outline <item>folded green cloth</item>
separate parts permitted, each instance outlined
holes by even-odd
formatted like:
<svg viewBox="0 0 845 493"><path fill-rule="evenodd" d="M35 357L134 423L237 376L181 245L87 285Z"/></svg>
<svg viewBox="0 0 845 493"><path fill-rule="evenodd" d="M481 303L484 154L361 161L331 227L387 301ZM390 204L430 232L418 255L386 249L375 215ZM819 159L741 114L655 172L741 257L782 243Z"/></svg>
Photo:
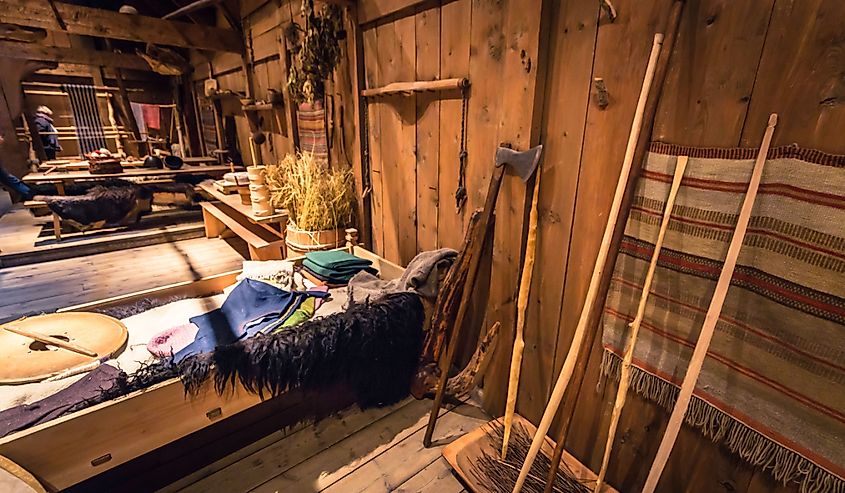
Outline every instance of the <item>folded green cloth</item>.
<svg viewBox="0 0 845 493"><path fill-rule="evenodd" d="M368 260L357 257L343 251L320 251L307 253L302 265L307 270L319 278L324 280L333 284L345 284L357 273L364 270L375 275L379 272L371 266L372 262Z"/></svg>
<svg viewBox="0 0 845 493"><path fill-rule="evenodd" d="M310 319L314 314L316 309L315 306L316 297L308 297L280 326L272 331L273 334L281 331L288 327L293 326Z"/></svg>
<svg viewBox="0 0 845 493"><path fill-rule="evenodd" d="M368 260L357 257L345 251L339 250L331 250L327 251L308 252L305 256L307 261L312 264L329 269L338 269L352 267L360 267L369 266L373 263Z"/></svg>

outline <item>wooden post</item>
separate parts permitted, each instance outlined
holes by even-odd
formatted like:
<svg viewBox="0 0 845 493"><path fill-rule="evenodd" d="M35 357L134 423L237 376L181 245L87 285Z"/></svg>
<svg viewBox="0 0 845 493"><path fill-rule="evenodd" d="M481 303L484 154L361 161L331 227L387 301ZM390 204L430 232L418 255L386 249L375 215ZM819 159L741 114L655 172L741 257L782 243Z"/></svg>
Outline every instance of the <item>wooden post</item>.
<svg viewBox="0 0 845 493"><path fill-rule="evenodd" d="M119 103L120 109L126 119L125 123L131 132L137 145L137 154L141 155L142 149L141 138L141 134L133 113L130 101L123 77L121 69L115 67L114 70L119 96ZM114 51L110 39L104 39L105 45L108 50Z"/></svg>

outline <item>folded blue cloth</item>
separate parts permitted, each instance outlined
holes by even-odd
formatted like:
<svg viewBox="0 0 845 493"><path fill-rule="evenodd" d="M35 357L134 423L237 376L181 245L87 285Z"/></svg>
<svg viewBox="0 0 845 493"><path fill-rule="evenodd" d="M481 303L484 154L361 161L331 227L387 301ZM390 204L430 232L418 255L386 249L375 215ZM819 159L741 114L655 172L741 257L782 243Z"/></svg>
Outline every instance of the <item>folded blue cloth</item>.
<svg viewBox="0 0 845 493"><path fill-rule="evenodd" d="M190 322L196 325L199 329L193 342L175 354L173 360L176 364L189 356L213 351L218 346L230 344L242 338L257 334L281 319L289 317L308 296L313 296L314 293L289 292L263 282L251 279L245 279L239 283L226 299L221 307L204 314L190 318Z"/></svg>

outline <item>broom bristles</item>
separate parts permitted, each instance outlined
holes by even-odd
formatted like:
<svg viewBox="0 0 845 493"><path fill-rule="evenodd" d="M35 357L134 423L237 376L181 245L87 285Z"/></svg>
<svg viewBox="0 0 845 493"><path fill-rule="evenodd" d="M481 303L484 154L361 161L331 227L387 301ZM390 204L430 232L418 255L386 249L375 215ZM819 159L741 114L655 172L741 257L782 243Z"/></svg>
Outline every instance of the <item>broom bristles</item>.
<svg viewBox="0 0 845 493"><path fill-rule="evenodd" d="M509 453L504 461L498 453L502 446L504 435L504 426L500 421L488 425L487 435L492 444L471 467L469 472L481 487L493 493L511 493L515 484L532 442L532 438L525 426L520 423L514 423L509 443ZM587 485L589 480L575 477L574 472L563 462L559 468L551 491L557 493L590 493L591 489ZM551 458L540 452L531 468L522 490L528 493L544 493L546 481L551 464Z"/></svg>

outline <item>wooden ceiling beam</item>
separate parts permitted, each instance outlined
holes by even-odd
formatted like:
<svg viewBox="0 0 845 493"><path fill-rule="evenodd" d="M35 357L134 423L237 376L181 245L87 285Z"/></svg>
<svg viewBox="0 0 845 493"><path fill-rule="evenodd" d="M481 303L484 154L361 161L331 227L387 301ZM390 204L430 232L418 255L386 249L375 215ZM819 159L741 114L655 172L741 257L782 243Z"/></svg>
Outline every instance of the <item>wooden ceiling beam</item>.
<svg viewBox="0 0 845 493"><path fill-rule="evenodd" d="M147 71L152 70L146 61L137 55L123 54L79 48L64 48L25 43L0 41L0 57L6 57L21 60L32 60L105 67Z"/></svg>
<svg viewBox="0 0 845 493"><path fill-rule="evenodd" d="M121 14L117 12L62 3L54 4L66 28L66 33L126 40L206 50L242 53L243 49L242 39L235 30L211 27L139 15ZM5 23L54 31L63 31L52 8L47 0L0 0L0 23Z"/></svg>

